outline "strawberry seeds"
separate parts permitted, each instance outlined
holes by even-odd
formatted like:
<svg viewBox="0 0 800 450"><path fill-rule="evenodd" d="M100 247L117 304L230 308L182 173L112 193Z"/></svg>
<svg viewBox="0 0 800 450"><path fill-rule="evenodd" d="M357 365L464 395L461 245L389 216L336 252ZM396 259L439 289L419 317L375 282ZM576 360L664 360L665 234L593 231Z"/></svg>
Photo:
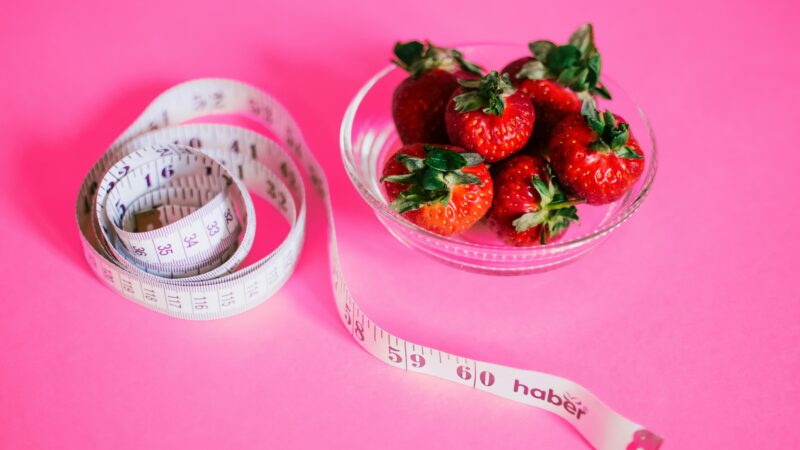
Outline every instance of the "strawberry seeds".
<svg viewBox="0 0 800 450"><path fill-rule="evenodd" d="M510 62L500 71L488 71L464 58L460 51L415 41L396 44L394 63L410 74L395 89L392 100L392 118L403 146L386 162L381 179L393 209L418 226L443 236L462 233L483 219L502 241L515 246L545 245L562 237L569 226L579 220L576 204L600 205L617 201L629 192L644 171L644 154L623 117L596 108L595 97L610 99L612 95L600 81L601 59L594 42L592 26L587 24L575 31L564 46L543 40L529 43L531 54Z"/></svg>

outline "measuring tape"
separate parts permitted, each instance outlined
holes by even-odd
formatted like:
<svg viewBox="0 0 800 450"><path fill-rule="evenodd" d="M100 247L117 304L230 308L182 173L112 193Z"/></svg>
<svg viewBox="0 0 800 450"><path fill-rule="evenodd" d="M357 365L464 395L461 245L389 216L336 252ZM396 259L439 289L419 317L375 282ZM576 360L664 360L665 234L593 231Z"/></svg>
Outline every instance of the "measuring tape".
<svg viewBox="0 0 800 450"><path fill-rule="evenodd" d="M303 169L323 202L328 216L330 257L336 306L342 321L357 343L382 362L405 370L432 375L558 414L576 428L594 448L605 450L656 450L663 441L658 436L615 412L580 385L556 376L469 359L404 340L381 328L364 314L348 290L339 261L329 189L323 170L306 146L297 124L277 101L259 89L232 80L202 79L180 84L159 95L102 156L81 185L76 211L85 257L97 276L120 294L149 309L181 319L217 319L241 313L260 304L283 286L295 268L304 238L307 208L305 186L295 160ZM284 241L269 255L240 270L236 270L251 249L255 234L256 216L250 192L268 201L291 224ZM213 115L241 115L257 121L273 133L275 139L247 129L230 125L186 122Z"/></svg>

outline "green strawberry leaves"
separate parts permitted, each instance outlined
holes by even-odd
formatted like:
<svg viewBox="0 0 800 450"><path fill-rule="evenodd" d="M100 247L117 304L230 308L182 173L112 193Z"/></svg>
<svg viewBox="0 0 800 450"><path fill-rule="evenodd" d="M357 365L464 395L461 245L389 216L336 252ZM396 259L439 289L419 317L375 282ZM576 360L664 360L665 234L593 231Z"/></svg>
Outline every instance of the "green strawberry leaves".
<svg viewBox="0 0 800 450"><path fill-rule="evenodd" d="M395 46L394 53L397 58L396 64L401 67L409 67L421 59L422 59L426 46L418 41L410 41L406 43L397 42Z"/></svg>
<svg viewBox="0 0 800 450"><path fill-rule="evenodd" d="M546 59L545 58L547 68L555 74L559 74L567 69L577 69L576 65L580 60L582 55L579 49L571 45L565 45L556 47L549 52Z"/></svg>
<svg viewBox="0 0 800 450"><path fill-rule="evenodd" d="M450 54L453 58L459 65L462 69L475 75L482 76L483 74L483 69L481 66L471 62L465 59L460 51L454 49L450 49Z"/></svg>
<svg viewBox="0 0 800 450"><path fill-rule="evenodd" d="M548 204L552 202L556 193L556 189L551 180L547 185L537 175L532 178L532 183L540 197L540 204Z"/></svg>
<svg viewBox="0 0 800 450"><path fill-rule="evenodd" d="M472 184L482 184L479 177L473 174L467 173L460 171L453 171L443 176L447 184L453 186L457 185Z"/></svg>
<svg viewBox="0 0 800 450"><path fill-rule="evenodd" d="M557 81L577 93L585 93L611 99L610 92L600 83L601 63L601 57L594 43L593 30L591 24L586 24L574 32L565 45L558 46L552 42L543 40L531 42L528 47L535 59L524 66L515 76L519 79L531 79L535 80L544 79Z"/></svg>
<svg viewBox="0 0 800 450"><path fill-rule="evenodd" d="M419 178L419 183L422 188L427 191L442 191L447 189L447 185L444 179L443 173L433 169L431 170L425 170L421 171L421 175Z"/></svg>
<svg viewBox="0 0 800 450"><path fill-rule="evenodd" d="M556 181L549 166L547 183L535 174L530 181L540 197L539 211L529 212L524 214L512 222L517 232L525 232L541 224L540 241L542 245L546 244L549 238L558 234L567 228L571 222L579 220L575 205L583 201L579 199L568 199L564 191Z"/></svg>
<svg viewBox="0 0 800 450"><path fill-rule="evenodd" d="M412 187L400 194L389 206L399 213L403 213L409 211L418 209L423 206L421 205L438 202L444 202L445 205L449 200L449 197L445 196L441 196L436 198L431 198L420 186L412 186Z"/></svg>
<svg viewBox="0 0 800 450"><path fill-rule="evenodd" d="M608 144L610 148L615 149L620 149L624 147L627 143L630 135L629 126L627 123L620 123L616 128L612 128L609 133L609 137L610 141Z"/></svg>
<svg viewBox="0 0 800 450"><path fill-rule="evenodd" d="M552 42L544 40L540 40L529 43L529 48L532 54L537 56L541 61L545 61L551 51L558 47Z"/></svg>
<svg viewBox="0 0 800 450"><path fill-rule="evenodd" d="M598 51L594 43L593 28L591 24L585 24L580 27L572 34L568 40L569 45L573 46L583 54L586 55L596 54Z"/></svg>
<svg viewBox="0 0 800 450"><path fill-rule="evenodd" d="M583 101L581 109L581 114L589 127L599 138L588 145L590 149L602 152L611 152L620 158L633 159L643 159L642 155L635 151L633 147L627 145L630 138L630 129L629 124L622 122L618 123L615 116L611 112L607 110L601 114L597 109L596 105L593 99L587 99Z"/></svg>
<svg viewBox="0 0 800 450"><path fill-rule="evenodd" d="M381 182L389 182L401 184L412 184L417 178L417 174L411 173L396 175L386 176L381 179Z"/></svg>
<svg viewBox="0 0 800 450"><path fill-rule="evenodd" d="M581 110L581 114L586 122L593 131L599 135L602 135L605 129L605 122L603 117L599 114L594 101L586 100L582 102Z"/></svg>
<svg viewBox="0 0 800 450"><path fill-rule="evenodd" d="M626 145L621 147L615 152L619 157L627 159L642 159L643 156L636 152L632 147Z"/></svg>
<svg viewBox="0 0 800 450"><path fill-rule="evenodd" d="M459 69L481 76L484 72L480 66L465 59L462 53L454 49L436 47L427 41L424 43L415 40L406 42L397 42L394 48L394 52L396 59L392 60L393 63L410 73L412 77L417 77L421 74L431 69L438 68L454 73Z"/></svg>
<svg viewBox="0 0 800 450"><path fill-rule="evenodd" d="M426 153L425 164L429 167L438 171L443 172L457 170L467 166L467 161L462 155L456 152L433 146L428 146L426 149Z"/></svg>
<svg viewBox="0 0 800 450"><path fill-rule="evenodd" d="M420 158L413 157L405 154L399 154L397 157L397 161L404 165L410 172L413 172L422 169L424 166L424 159Z"/></svg>
<svg viewBox="0 0 800 450"><path fill-rule="evenodd" d="M556 236L568 228L571 222L576 222L579 220L576 207L572 206L572 207L562 209L558 209L554 211L549 219L542 228L540 236L540 244L546 244L550 236Z"/></svg>
<svg viewBox="0 0 800 450"><path fill-rule="evenodd" d="M534 60L522 66L524 67L515 75L517 79L529 79L533 80L550 79L554 78L548 68L544 64L544 63L538 60Z"/></svg>
<svg viewBox="0 0 800 450"><path fill-rule="evenodd" d="M478 153L460 153L441 147L430 145L425 145L425 158L414 157L401 153L394 158L410 171L406 174L392 175L383 177L380 182L388 182L411 185L401 193L389 206L399 213L418 209L426 205L437 203L445 205L450 201L453 186L469 184L482 184L480 178L473 174L464 172L461 169L483 163L483 159Z"/></svg>
<svg viewBox="0 0 800 450"><path fill-rule="evenodd" d="M517 232L524 232L545 222L550 213L549 211L540 210L538 211L526 213L521 216L512 222Z"/></svg>
<svg viewBox="0 0 800 450"><path fill-rule="evenodd" d="M520 72L514 75L518 79L550 79L555 78L555 74L545 65L544 61L546 61L550 53L558 47L555 44L549 41L540 40L529 43L529 48L532 54L536 55L536 59L524 65Z"/></svg>
<svg viewBox="0 0 800 450"><path fill-rule="evenodd" d="M467 89L465 92L455 97L455 109L459 112L465 112L474 111L480 109L485 113L501 116L505 108L505 98L514 93L515 91L509 79L507 74L500 75L497 71L493 71L480 79L472 80L458 80L460 85Z"/></svg>

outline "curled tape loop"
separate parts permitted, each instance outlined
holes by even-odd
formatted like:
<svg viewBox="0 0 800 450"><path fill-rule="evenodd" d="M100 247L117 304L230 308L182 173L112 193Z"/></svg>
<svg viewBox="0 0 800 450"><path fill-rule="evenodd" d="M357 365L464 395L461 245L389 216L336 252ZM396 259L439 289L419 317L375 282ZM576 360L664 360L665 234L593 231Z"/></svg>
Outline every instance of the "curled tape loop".
<svg viewBox="0 0 800 450"><path fill-rule="evenodd" d="M357 343L384 363L410 371L425 373L549 411L567 420L598 450L655 450L663 442L658 436L613 411L582 386L557 376L464 358L399 338L374 323L363 313L348 290L340 266L328 186L323 170L308 149L297 124L279 103L261 90L232 80L200 79L178 85L161 94L100 158L81 185L76 212L86 259L97 276L118 293L149 309L181 319L215 319L242 313L269 298L287 281L295 267L304 238L306 211L305 188L295 160L300 164L323 201L328 219L331 268L336 305L342 321ZM256 221L251 193L264 199L277 209L290 224L289 234L272 253L245 268L237 269L253 245ZM220 124L185 124L202 116L241 114L262 123L276 136L275 140L244 128Z"/></svg>

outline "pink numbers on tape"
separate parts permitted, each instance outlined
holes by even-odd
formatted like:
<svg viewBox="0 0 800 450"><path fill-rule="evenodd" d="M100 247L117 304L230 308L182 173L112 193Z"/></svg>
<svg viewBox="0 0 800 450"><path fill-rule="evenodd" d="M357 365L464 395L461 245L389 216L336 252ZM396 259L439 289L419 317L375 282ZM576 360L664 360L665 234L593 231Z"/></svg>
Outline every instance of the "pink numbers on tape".
<svg viewBox="0 0 800 450"><path fill-rule="evenodd" d="M305 231L306 201L298 165L302 166L315 190L322 198L328 216L334 298L343 323L358 344L381 361L398 368L428 374L552 412L568 421L596 448L606 450L658 449L662 441L658 436L613 411L582 386L557 376L468 359L407 341L386 331L363 314L348 289L340 267L328 187L324 172L306 146L299 128L285 109L270 96L256 88L231 80L199 79L176 86L161 94L123 134L119 137L93 167L81 187L76 210L85 256L96 275L121 295L151 310L182 319L216 319L244 312L269 298L288 280L296 264ZM281 212L292 228L285 239L274 251L244 269L237 268L252 246L256 225L251 193L263 198ZM184 124L200 117L223 114L242 114L260 122L274 133L276 141L244 128L220 124ZM158 208L167 224L150 231L132 229L135 216Z"/></svg>

